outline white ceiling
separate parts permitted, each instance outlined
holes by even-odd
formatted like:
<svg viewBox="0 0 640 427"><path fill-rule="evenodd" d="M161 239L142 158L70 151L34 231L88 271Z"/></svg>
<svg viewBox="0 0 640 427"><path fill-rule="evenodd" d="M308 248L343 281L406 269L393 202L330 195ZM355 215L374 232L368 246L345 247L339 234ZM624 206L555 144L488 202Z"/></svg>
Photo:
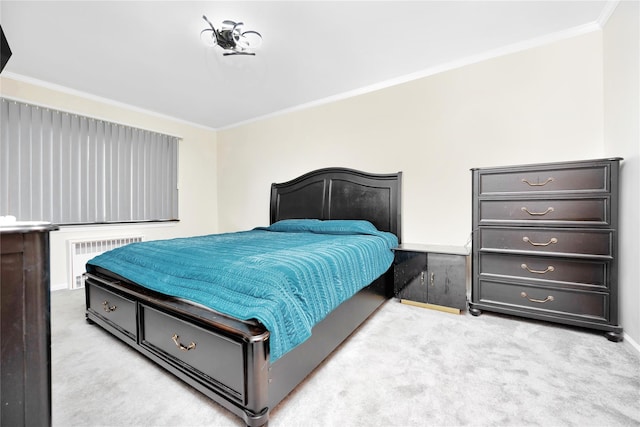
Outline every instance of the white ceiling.
<svg viewBox="0 0 640 427"><path fill-rule="evenodd" d="M0 21L13 53L2 75L40 81L214 129L224 128L281 112L365 92L499 54L598 29L617 2L605 1L226 1L22 1L1 0ZM206 48L198 36L206 26L203 13L216 25L226 19L245 22L245 30L255 30L263 34L263 43L256 56L222 57L220 48Z"/></svg>

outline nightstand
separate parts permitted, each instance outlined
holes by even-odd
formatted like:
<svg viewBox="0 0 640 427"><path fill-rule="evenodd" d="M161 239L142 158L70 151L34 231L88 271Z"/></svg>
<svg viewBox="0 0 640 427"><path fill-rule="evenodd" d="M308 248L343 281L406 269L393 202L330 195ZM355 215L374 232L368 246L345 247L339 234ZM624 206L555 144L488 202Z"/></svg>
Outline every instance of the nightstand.
<svg viewBox="0 0 640 427"><path fill-rule="evenodd" d="M403 244L395 248L394 273L394 296L400 299L402 303L459 314L467 308L467 295L470 283L470 256L465 247L436 245Z"/></svg>

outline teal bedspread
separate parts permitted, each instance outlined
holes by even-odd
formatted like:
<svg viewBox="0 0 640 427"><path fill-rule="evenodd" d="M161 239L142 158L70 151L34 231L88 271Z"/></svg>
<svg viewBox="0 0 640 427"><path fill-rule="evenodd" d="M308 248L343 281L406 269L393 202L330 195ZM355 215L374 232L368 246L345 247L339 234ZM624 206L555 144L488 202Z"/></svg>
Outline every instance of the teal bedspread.
<svg viewBox="0 0 640 427"><path fill-rule="evenodd" d="M381 275L391 266L393 259L392 249L398 242L394 234L378 231L370 222L358 221L283 220L268 227L260 227L249 231L134 243L102 254L90 260L87 264L105 268L138 284L165 294L190 300L243 320L258 319L270 332L270 358L272 362L308 338L314 325L335 308Z"/></svg>

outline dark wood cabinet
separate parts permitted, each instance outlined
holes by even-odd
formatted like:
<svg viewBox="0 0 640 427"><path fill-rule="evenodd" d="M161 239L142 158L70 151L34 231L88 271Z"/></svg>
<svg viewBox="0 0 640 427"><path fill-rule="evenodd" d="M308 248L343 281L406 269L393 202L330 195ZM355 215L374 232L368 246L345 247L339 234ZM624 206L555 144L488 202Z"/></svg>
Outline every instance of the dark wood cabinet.
<svg viewBox="0 0 640 427"><path fill-rule="evenodd" d="M458 313L466 308L467 301L468 265L469 256L464 248L432 245L418 245L404 244L395 249L394 272L394 294L402 302L434 309Z"/></svg>
<svg viewBox="0 0 640 427"><path fill-rule="evenodd" d="M51 426L51 377L50 354L50 298L49 275L49 231L57 228L45 223L18 223L10 226L0 226L0 423L4 426Z"/></svg>
<svg viewBox="0 0 640 427"><path fill-rule="evenodd" d="M613 341L622 340L622 329L618 324L617 248L618 218L618 182L620 158L478 169L472 169L473 198L472 295L469 306L471 314L478 315L485 310L607 331L607 338Z"/></svg>

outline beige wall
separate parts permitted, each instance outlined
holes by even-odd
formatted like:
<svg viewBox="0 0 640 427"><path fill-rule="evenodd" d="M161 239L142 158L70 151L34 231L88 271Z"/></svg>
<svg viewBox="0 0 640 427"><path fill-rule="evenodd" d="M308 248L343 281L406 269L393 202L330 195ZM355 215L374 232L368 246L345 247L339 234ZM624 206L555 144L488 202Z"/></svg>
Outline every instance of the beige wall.
<svg viewBox="0 0 640 427"><path fill-rule="evenodd" d="M621 172L620 223L619 246L620 274L619 278L620 296L620 322L623 326L627 335L638 345L640 341L640 288L638 284L640 276L640 246L639 205L640 191L640 7L640 3L635 2L620 2L603 29L604 71L604 129L605 151L607 155L624 157Z"/></svg>
<svg viewBox="0 0 640 427"><path fill-rule="evenodd" d="M218 135L219 218L221 231L231 231L268 223L269 183L290 179L315 168L341 166L379 173L403 171L403 238L404 242L465 245L471 231L471 168L475 167L594 158L603 156L602 40L600 31L482 62L363 95L222 131Z"/></svg>
<svg viewBox="0 0 640 427"><path fill-rule="evenodd" d="M68 286L68 273L67 240L79 238L142 234L148 240L217 232L218 221L217 214L216 133L213 131L110 103L40 84L3 77L0 80L0 94L6 97L84 115L177 136L181 138L179 145L179 208L180 222L167 225L147 225L143 226L129 225L98 227L91 226L64 228L51 234L51 284L53 289Z"/></svg>

